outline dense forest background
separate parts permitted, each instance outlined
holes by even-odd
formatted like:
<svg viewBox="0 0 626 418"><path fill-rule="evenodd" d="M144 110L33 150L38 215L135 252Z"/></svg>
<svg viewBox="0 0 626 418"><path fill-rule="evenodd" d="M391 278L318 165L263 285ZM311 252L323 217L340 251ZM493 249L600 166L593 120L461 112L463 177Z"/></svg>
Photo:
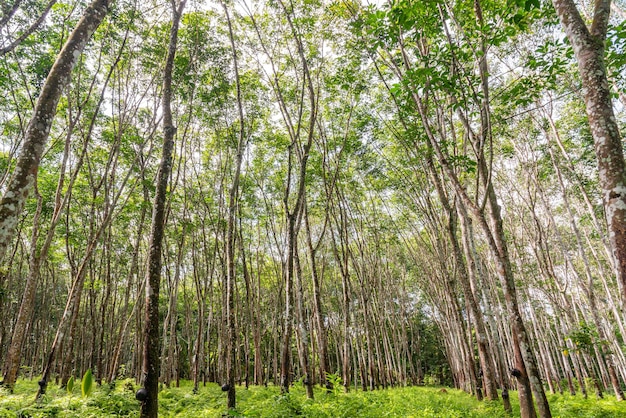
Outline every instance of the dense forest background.
<svg viewBox="0 0 626 418"><path fill-rule="evenodd" d="M144 375L147 298L155 288L149 283L154 233L153 211L168 135L173 145L164 205L158 304L159 377L166 386L184 379L225 383L234 394L234 384L334 384L367 390L395 385L446 384L495 399L498 389L518 388L521 396L534 397L543 417L542 382L549 391L613 392L620 400L626 377L624 287L610 210L606 210L603 161L596 128L590 129L589 82L552 3L535 0L403 0L370 6L351 0L186 1L94 1L4 0L0 16L0 184L5 202L13 196L10 184L21 171L30 173L32 184L10 234L0 233L0 356L5 384L13 386L16 376L50 376L61 384L91 368L98 382ZM83 49L68 54L75 60L57 84L59 97L43 124L50 124L34 169L23 171L17 160L37 126L38 105L78 21L98 5L107 13ZM626 18L624 2L599 2L606 10L605 39L599 38L618 139L626 130ZM578 15L594 29L595 5L581 2Z"/></svg>

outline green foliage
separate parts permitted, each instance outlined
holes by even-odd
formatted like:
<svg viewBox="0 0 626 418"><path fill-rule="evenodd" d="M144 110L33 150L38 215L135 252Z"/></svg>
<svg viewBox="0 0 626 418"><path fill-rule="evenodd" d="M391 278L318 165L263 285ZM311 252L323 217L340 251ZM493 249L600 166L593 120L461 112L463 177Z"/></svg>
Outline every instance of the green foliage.
<svg viewBox="0 0 626 418"><path fill-rule="evenodd" d="M567 394L561 395L552 394L547 396L552 409L553 416L558 417L583 417L610 418L623 416L625 412L623 403L618 402L612 397L602 400L598 400L592 397L586 399L579 395L572 396Z"/></svg>
<svg viewBox="0 0 626 418"><path fill-rule="evenodd" d="M594 348L600 344L605 344L606 342L601 340L595 326L582 321L577 328L573 330L569 333L567 338L572 341L578 350L587 354L591 354L594 352Z"/></svg>
<svg viewBox="0 0 626 418"><path fill-rule="evenodd" d="M618 91L625 93L626 89L626 21L622 21L619 25L609 27L606 43L606 65L613 82Z"/></svg>
<svg viewBox="0 0 626 418"><path fill-rule="evenodd" d="M337 373L327 373L326 376L327 382L331 385L333 393L338 396L341 391L345 390L346 389L344 388L341 376Z"/></svg>
<svg viewBox="0 0 626 418"><path fill-rule="evenodd" d="M85 373L82 380L81 387L82 396L87 397L91 394L93 387L94 380L93 375L91 369L88 369Z"/></svg>
<svg viewBox="0 0 626 418"><path fill-rule="evenodd" d="M72 394L75 382L74 376L71 376L67 383L66 387L67 393L71 395Z"/></svg>
<svg viewBox="0 0 626 418"><path fill-rule="evenodd" d="M316 387L314 400L307 399L304 387L297 385L291 388L289 394L281 394L278 386L237 388L238 406L236 410L228 412L229 416L267 418L302 416L312 418L361 417L365 418L394 417L454 417L481 418L506 416L500 402L478 401L468 394L455 389L435 387L409 387L363 392L356 389L346 393L343 389L329 393L324 389ZM44 402L33 404L32 400L37 388L37 380L18 380L13 395L1 388L0 397L0 417L101 417L138 416L139 404L134 398L133 379L120 380L111 391L96 387L91 398L73 398L64 389L50 388ZM227 409L226 396L217 384L211 383L201 387L198 394L192 394L192 382L182 381L180 386L162 390L159 395L159 417L222 417ZM626 404L618 402L611 396L599 400L580 396L558 395L548 395L554 417L605 418L626 415ZM519 412L515 391L511 395L515 417Z"/></svg>

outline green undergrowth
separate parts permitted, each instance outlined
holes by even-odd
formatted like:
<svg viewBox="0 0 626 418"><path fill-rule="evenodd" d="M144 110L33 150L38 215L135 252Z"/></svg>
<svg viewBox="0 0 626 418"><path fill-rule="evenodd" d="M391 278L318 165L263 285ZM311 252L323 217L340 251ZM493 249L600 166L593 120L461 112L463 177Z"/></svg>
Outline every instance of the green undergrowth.
<svg viewBox="0 0 626 418"><path fill-rule="evenodd" d="M352 390L348 393L338 390L328 393L320 388L316 389L314 401L307 399L303 387L295 385L289 394L281 395L278 387L237 387L237 409L228 413L226 406L226 395L217 384L208 384L193 395L191 382L181 382L181 387L162 388L159 395L160 417L244 417L273 418L294 417L331 418L373 417L456 418L507 417L500 402L478 401L464 392L448 388L424 387L398 388L365 392ZM139 415L139 403L133 398L138 386L131 380L118 381L113 387L107 384L95 387L91 396L83 397L78 387L70 394L52 384L40 403L33 402L37 387L36 380L19 380L12 395L0 388L0 417L112 417L127 416L134 417ZM567 417L597 418L626 417L626 402L616 402L614 397L608 396L602 400L565 395L548 395L554 418ZM512 391L513 417L519 416L516 394Z"/></svg>

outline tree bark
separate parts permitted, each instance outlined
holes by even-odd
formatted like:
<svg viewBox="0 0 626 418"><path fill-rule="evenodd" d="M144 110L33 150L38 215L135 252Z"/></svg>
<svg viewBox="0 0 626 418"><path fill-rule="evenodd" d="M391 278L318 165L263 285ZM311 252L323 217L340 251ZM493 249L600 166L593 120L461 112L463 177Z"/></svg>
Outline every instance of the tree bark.
<svg viewBox="0 0 626 418"><path fill-rule="evenodd" d="M158 414L158 386L160 359L159 322L159 297L162 261L162 244L165 226L165 211L167 200L167 189L172 168L172 157L176 128L173 123L171 107L172 93L172 76L175 56L177 48L179 23L186 0L181 0L177 6L172 0L172 21L167 58L164 70L162 99L164 139L161 160L157 176L150 237L146 289L146 313L145 318L142 377L141 381L147 393L142 401L140 414L141 418L156 418Z"/></svg>
<svg viewBox="0 0 626 418"><path fill-rule="evenodd" d="M221 3L224 10L228 27L235 77L239 123L237 147L236 151L235 172L229 194L229 200L227 226L226 249L227 276L226 293L226 322L228 337L226 348L226 370L228 390L228 409L234 409L236 405L235 388L235 349L237 342L235 311L235 283L236 279L235 254L236 227L240 178L245 144L245 126L241 87L236 47L231 20L226 4L223 0Z"/></svg>
<svg viewBox="0 0 626 418"><path fill-rule="evenodd" d="M25 134L23 146L7 188L0 201L0 261L4 258L8 247L12 242L20 214L36 180L37 172L45 144L48 138L62 91L70 83L72 70L90 38L106 16L111 0L95 0L86 9L81 19L63 47L49 73L44 84Z"/></svg>
<svg viewBox="0 0 626 418"><path fill-rule="evenodd" d="M11 391L16 381L22 352L22 347L34 308L35 296L37 285L40 279L41 262L47 255L53 239L55 230L68 199L71 194L71 190L82 164L87 147L86 143L72 175L64 197L61 196L65 180L65 172L68 160L71 135L67 134L65 147L55 198L55 204L52 217L45 241L37 252L38 231L39 225L38 219L41 208L41 197L37 195L38 201L37 212L33 220L33 232L31 253L29 261L29 271L17 318L14 327L13 334L5 365L3 380L4 385Z"/></svg>
<svg viewBox="0 0 626 418"><path fill-rule="evenodd" d="M595 152L597 156L600 185L602 189L603 201L609 232L609 240L613 254L616 274L621 290L623 303L626 304L626 166L622 146L622 141L612 105L611 96L604 60L604 51L611 5L611 0L596 0L591 28L586 26L573 0L553 0L554 6L577 59L583 90L588 119L594 141Z"/></svg>

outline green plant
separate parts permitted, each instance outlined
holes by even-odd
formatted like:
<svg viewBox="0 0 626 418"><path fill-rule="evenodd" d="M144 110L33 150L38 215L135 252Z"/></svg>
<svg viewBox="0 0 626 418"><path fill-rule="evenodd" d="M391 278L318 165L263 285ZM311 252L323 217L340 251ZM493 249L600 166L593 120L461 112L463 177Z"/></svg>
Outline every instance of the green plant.
<svg viewBox="0 0 626 418"><path fill-rule="evenodd" d="M589 324L583 321L581 321L578 328L572 330L568 335L567 339L570 339L574 344L578 351L588 354L593 354L596 346L605 345L606 341L600 339L597 329L593 324Z"/></svg>
<svg viewBox="0 0 626 418"><path fill-rule="evenodd" d="M340 377L338 373L327 373L326 377L327 381L330 385L334 394L337 395L344 389L342 380L341 375Z"/></svg>
<svg viewBox="0 0 626 418"><path fill-rule="evenodd" d="M75 386L75 381L74 376L71 376L66 385L66 389L68 396L68 400L67 409L70 409L70 403L72 398L74 386Z"/></svg>
<svg viewBox="0 0 626 418"><path fill-rule="evenodd" d="M72 395L73 390L75 383L75 381L74 376L71 376L66 385L67 394Z"/></svg>
<svg viewBox="0 0 626 418"><path fill-rule="evenodd" d="M291 386L289 394L281 394L278 386L251 386L247 389L239 388L237 409L226 412L226 400L219 385L212 383L199 387L198 394L192 396L193 382L182 381L180 386L165 390L167 396L159 397L159 416L163 418L203 417L239 416L250 418L286 418L300 416L310 418L366 418L395 417L480 418L507 417L500 401L478 401L468 393L447 387L445 392L439 387L397 387L383 390L363 391L355 389L345 393L341 392L341 382L335 374L333 378L341 395L327 394L325 388L315 386L315 399L307 399L305 389L297 385ZM67 388L51 387L44 401L40 404L33 403L32 394L37 388L37 381L19 379L13 394L0 392L0 417L16 417L48 418L56 416L68 418L138 416L139 406L134 397L134 391L126 389L125 384L133 381L119 381L111 392L95 385L88 399L73 395L70 402ZM608 395L604 399L584 398L579 394L574 396L567 394L548 394L549 400L554 417L605 418L626 416L626 404L615 400L614 396ZM515 417L519 415L519 405L516 392L510 392ZM80 384L77 378L73 385Z"/></svg>
<svg viewBox="0 0 626 418"><path fill-rule="evenodd" d="M82 396L87 398L90 394L93 388L93 384L94 380L93 375L91 369L88 369L85 373L82 380L81 387Z"/></svg>

